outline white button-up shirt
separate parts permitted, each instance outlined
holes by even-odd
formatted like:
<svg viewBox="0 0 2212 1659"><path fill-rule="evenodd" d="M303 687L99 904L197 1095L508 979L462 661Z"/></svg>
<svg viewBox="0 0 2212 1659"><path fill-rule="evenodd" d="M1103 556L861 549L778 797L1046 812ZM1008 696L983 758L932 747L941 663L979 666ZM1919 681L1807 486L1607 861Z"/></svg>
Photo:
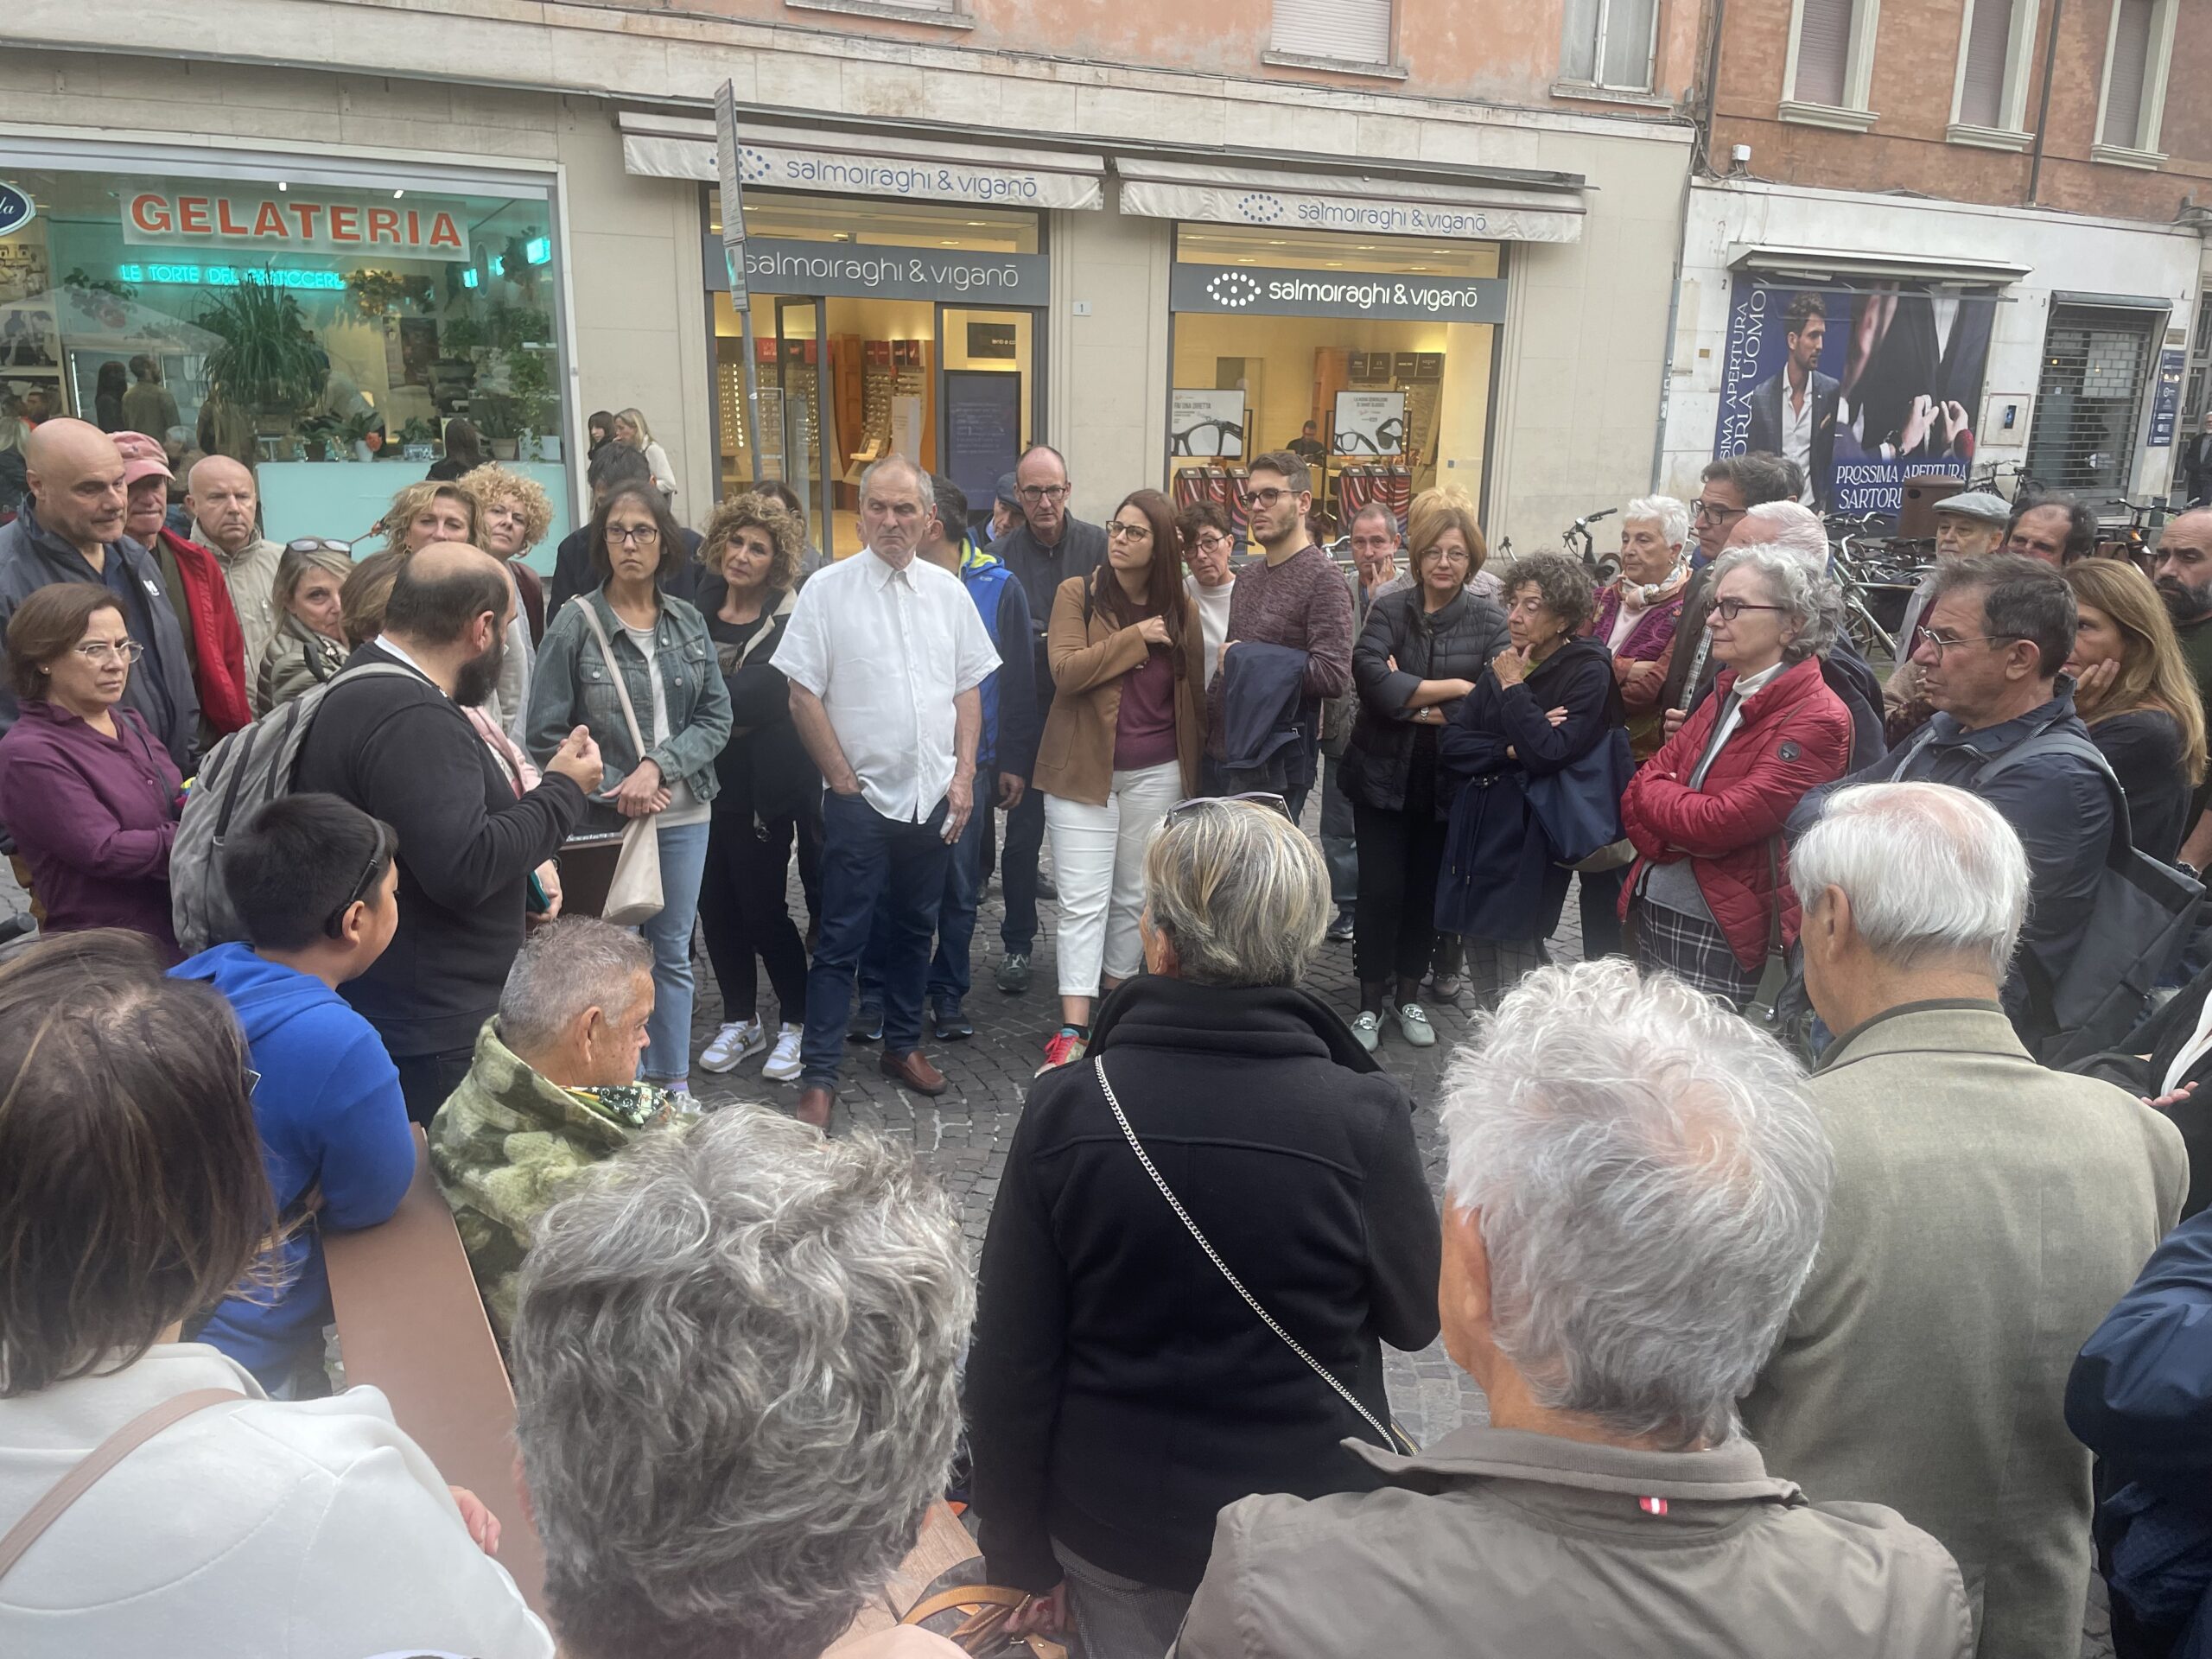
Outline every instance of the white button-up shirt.
<svg viewBox="0 0 2212 1659"><path fill-rule="evenodd" d="M822 701L845 757L861 782L864 800L881 816L902 823L924 823L949 791L956 764L956 696L981 684L1001 664L976 606L958 577L918 557L900 570L868 551L819 569L803 588L772 664Z"/></svg>
<svg viewBox="0 0 2212 1659"><path fill-rule="evenodd" d="M1811 505L1815 499L1816 482L1812 473L1812 443L1815 397L1810 371L1808 375L1802 409L1794 404L1786 372L1782 387L1783 454L1798 465L1805 482L1800 499L1802 504Z"/></svg>

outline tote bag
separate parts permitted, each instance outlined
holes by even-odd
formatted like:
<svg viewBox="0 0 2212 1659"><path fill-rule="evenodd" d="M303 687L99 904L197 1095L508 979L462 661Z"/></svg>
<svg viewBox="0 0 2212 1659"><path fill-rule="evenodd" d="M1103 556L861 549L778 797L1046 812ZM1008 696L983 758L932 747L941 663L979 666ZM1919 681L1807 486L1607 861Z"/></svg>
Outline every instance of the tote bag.
<svg viewBox="0 0 2212 1659"><path fill-rule="evenodd" d="M633 818L624 831L621 847L601 914L603 919L620 926L638 926L657 916L664 906L656 816ZM574 601L599 646L620 699L635 753L643 757L646 749L623 674L613 658L609 640L592 606L581 596Z"/></svg>

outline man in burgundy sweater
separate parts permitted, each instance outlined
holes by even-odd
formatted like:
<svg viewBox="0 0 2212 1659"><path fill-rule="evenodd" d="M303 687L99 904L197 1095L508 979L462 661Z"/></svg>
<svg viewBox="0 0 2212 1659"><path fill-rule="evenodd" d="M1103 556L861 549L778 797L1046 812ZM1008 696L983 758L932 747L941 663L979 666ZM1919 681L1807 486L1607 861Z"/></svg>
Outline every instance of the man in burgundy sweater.
<svg viewBox="0 0 2212 1659"><path fill-rule="evenodd" d="M1313 500L1311 470L1304 459L1286 450L1260 454L1250 465L1248 499L1250 530L1265 558L1240 570L1232 595L1221 666L1209 687L1207 776L1212 792L1225 794L1266 789L1283 795L1294 819L1300 816L1314 779L1321 704L1351 690L1353 613L1349 588L1334 563L1310 538L1306 527ZM1228 670L1236 650L1245 644L1266 644L1306 653L1295 718L1300 739L1255 768L1229 766L1225 734L1230 698L1240 692Z"/></svg>

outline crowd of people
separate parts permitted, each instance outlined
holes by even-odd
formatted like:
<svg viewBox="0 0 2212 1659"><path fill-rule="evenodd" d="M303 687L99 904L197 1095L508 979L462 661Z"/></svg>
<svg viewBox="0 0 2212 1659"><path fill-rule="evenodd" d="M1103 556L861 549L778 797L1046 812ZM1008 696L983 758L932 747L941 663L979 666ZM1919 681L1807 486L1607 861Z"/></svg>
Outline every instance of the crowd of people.
<svg viewBox="0 0 2212 1659"><path fill-rule="evenodd" d="M0 1632L10 1652L260 1650L259 1621L312 1616L354 1649L550 1654L552 1638L488 1556L497 1525L433 1469L370 1390L332 1395L324 1236L385 1221L413 1179L418 1126L512 1378L552 1624L570 1656L820 1653L899 1563L962 1438L986 1573L1019 1594L1008 1635L1078 1636L1088 1659L1353 1651L1611 1652L1631 1621L1654 1651L2072 1656L2093 1562L2134 1653L2191 1652L2212 1545L2190 1436L2212 1439L2212 1369L2189 1357L2212 1265L2198 1217L2212 1192L2212 965L2186 926L2211 849L2204 711L2212 690L2212 512L2170 524L2152 571L2098 556L2076 503L1950 496L1887 674L1860 652L1792 462L1749 453L1705 467L1697 499L1628 502L1616 575L1554 550L1493 563L1472 501L1448 489L1353 518L1347 570L1317 540L1313 471L1294 450L1251 461L1244 558L1227 514L1140 488L1091 524L1056 451L1033 447L984 504L897 454L858 478L859 554L825 561L796 495L765 485L682 525L667 459L633 408L594 417L590 519L555 547L543 489L457 442L383 517L381 549L264 538L251 468L221 455L191 467L181 531L166 513L172 467L151 439L54 419L25 448L29 501L0 531L0 820L47 937L1 970ZM826 1139L849 1052L923 1096L950 1086L926 1047L970 1039L977 915L990 873L1005 897L995 988L1027 996L1050 899L1057 995L973 1274L948 1205L900 1153L862 1134ZM1439 1338L1488 1400L1490 1423L1417 1448L1391 1422L1382 1354ZM1440 1210L1384 1042L1433 1047L1439 1001L1476 1014L1437 1102L1449 1157ZM690 1081L757 1058L789 1108L702 1110ZM1356 1007L1307 988L1330 940L1351 943ZM694 1043L702 942L721 1017ZM1572 893L1585 961L1550 957Z"/></svg>

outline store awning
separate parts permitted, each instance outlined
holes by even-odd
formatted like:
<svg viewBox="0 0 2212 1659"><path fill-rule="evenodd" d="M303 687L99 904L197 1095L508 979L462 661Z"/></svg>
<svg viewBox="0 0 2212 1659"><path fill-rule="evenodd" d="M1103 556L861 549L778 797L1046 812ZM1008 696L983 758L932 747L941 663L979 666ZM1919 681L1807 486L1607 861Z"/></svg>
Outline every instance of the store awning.
<svg viewBox="0 0 2212 1659"><path fill-rule="evenodd" d="M1903 280L1981 286L2015 283L2031 273L2033 266L2010 261L1949 256L1765 245L1737 246L1730 251L1730 268L1791 281L1827 282L1842 279Z"/></svg>
<svg viewBox="0 0 2212 1659"><path fill-rule="evenodd" d="M1581 239L1584 209L1581 179L1564 175L1550 188L1468 181L1306 172L1257 167L1116 156L1122 212L1154 217L1252 226L1465 239L1565 243Z"/></svg>
<svg viewBox="0 0 2212 1659"><path fill-rule="evenodd" d="M2171 296L2144 296L2091 291L2055 290L2050 296L2052 303L2094 308L2170 313L2175 308Z"/></svg>
<svg viewBox="0 0 2212 1659"><path fill-rule="evenodd" d="M1102 207L1104 157L1094 154L972 145L821 129L772 125L740 118L738 128L743 181L749 187L1003 207L1080 210ZM626 171L631 175L715 182L719 178L713 119L626 111L620 113Z"/></svg>

